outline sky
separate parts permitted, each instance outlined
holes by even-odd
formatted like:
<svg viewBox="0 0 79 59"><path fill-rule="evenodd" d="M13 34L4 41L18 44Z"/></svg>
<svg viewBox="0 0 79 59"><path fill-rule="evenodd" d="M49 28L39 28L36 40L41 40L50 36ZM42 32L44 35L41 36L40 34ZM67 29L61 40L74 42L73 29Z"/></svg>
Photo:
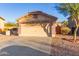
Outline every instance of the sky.
<svg viewBox="0 0 79 59"><path fill-rule="evenodd" d="M51 3L0 3L0 16L4 18L6 22L14 22L15 23L17 19L26 14L28 14L28 12L37 11L41 11L54 16L57 17L59 22L66 20L68 19L62 15L64 14L59 13L55 6L59 4Z"/></svg>

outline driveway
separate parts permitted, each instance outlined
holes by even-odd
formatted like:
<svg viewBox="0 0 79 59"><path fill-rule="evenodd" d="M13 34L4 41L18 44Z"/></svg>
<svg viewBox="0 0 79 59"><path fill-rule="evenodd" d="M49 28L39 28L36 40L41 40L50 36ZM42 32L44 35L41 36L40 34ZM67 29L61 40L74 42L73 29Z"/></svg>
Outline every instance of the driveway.
<svg viewBox="0 0 79 59"><path fill-rule="evenodd" d="M50 47L46 45L49 44L49 40L50 38L47 38L45 39L45 38L40 38L40 37L18 37L18 36L5 36L5 35L0 35L0 56L49 56L50 55L50 52L49 52L50 49L49 49ZM44 40L43 40L44 39Z"/></svg>
<svg viewBox="0 0 79 59"><path fill-rule="evenodd" d="M55 37L56 38L44 37L24 37L14 36L10 36L0 35L0 55L3 56L50 56L48 55L57 56L79 56L79 43L75 43L65 40L61 39L66 37L70 38L72 36L68 36L62 35L64 36L58 36L57 38Z"/></svg>
<svg viewBox="0 0 79 59"><path fill-rule="evenodd" d="M0 50L0 56L49 56L49 54L36 50L29 47L16 45L12 45L14 46L9 46L4 48Z"/></svg>

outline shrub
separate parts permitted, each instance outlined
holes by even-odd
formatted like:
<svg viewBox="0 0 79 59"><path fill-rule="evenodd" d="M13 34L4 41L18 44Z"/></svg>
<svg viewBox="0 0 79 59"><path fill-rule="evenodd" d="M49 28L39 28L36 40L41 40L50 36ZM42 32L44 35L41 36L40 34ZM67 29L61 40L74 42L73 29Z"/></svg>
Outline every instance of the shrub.
<svg viewBox="0 0 79 59"><path fill-rule="evenodd" d="M61 27L61 34L68 34L71 30L69 27Z"/></svg>

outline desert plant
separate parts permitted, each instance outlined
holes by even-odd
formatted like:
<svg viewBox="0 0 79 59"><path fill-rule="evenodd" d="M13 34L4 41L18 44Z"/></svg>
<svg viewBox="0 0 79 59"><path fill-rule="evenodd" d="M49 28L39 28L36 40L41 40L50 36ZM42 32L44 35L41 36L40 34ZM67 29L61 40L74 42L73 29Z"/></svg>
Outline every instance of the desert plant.
<svg viewBox="0 0 79 59"><path fill-rule="evenodd" d="M68 34L71 30L69 27L61 27L61 34Z"/></svg>
<svg viewBox="0 0 79 59"><path fill-rule="evenodd" d="M74 38L74 42L75 42L77 37L75 36L77 36L77 32L79 27L78 24L79 26L79 3L67 3L63 4L59 4L57 7L57 10L60 10L58 11L66 16L70 16L70 19L74 21L75 23L75 28L73 38Z"/></svg>
<svg viewBox="0 0 79 59"><path fill-rule="evenodd" d="M64 26L68 26L68 21L63 21L62 24Z"/></svg>

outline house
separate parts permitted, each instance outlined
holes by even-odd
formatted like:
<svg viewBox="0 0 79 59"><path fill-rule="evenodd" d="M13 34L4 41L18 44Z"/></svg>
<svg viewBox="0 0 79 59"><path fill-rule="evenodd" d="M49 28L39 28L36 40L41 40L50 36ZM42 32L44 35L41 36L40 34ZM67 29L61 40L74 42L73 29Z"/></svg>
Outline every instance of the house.
<svg viewBox="0 0 79 59"><path fill-rule="evenodd" d="M72 20L69 16L68 21L68 26L71 30L70 33L71 35L74 34L75 27L75 23L74 20ZM77 35L79 35L79 30L78 28Z"/></svg>
<svg viewBox="0 0 79 59"><path fill-rule="evenodd" d="M34 12L30 12L26 15L25 15L18 19L18 24L19 26L18 31L18 35L21 36L29 36L42 37L54 37L56 33L56 28L55 30L56 26L55 22L57 21L57 17L53 16L52 16L41 11L32 11Z"/></svg>
<svg viewBox="0 0 79 59"><path fill-rule="evenodd" d="M0 30L3 31L4 29L5 19L1 17L0 18Z"/></svg>
<svg viewBox="0 0 79 59"><path fill-rule="evenodd" d="M16 27L12 28L8 31L10 31L10 35L16 35L17 37L18 33L18 28Z"/></svg>
<svg viewBox="0 0 79 59"><path fill-rule="evenodd" d="M6 35L18 35L18 27L16 23L11 23L7 22L6 21L5 26Z"/></svg>
<svg viewBox="0 0 79 59"><path fill-rule="evenodd" d="M17 37L18 33L18 28L14 27L14 28L9 29L6 31L6 35L16 35Z"/></svg>

